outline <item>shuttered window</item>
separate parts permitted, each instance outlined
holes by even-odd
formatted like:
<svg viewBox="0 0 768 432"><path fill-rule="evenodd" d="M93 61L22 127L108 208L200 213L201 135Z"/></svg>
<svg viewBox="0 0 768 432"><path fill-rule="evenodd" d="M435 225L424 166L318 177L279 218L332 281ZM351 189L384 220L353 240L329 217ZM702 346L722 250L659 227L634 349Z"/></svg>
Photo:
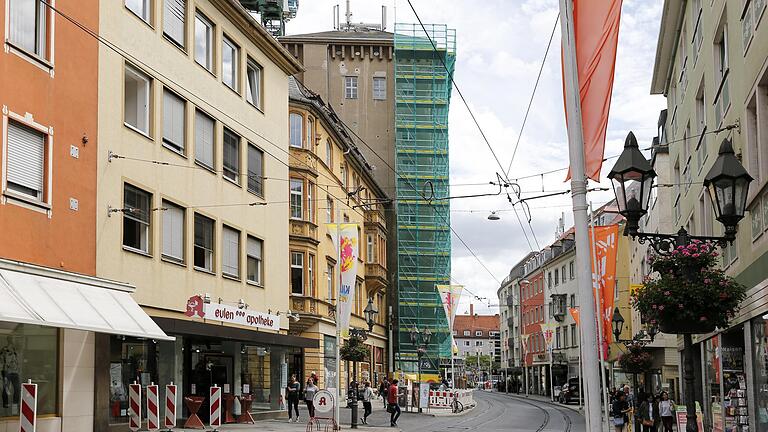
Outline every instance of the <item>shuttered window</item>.
<svg viewBox="0 0 768 432"><path fill-rule="evenodd" d="M163 203L162 221L163 239L162 253L164 257L180 262L184 262L184 209L165 200Z"/></svg>
<svg viewBox="0 0 768 432"><path fill-rule="evenodd" d="M255 237L248 236L247 243L247 277L248 281L261 285L262 283L262 264L263 242Z"/></svg>
<svg viewBox="0 0 768 432"><path fill-rule="evenodd" d="M46 25L47 7L43 1L29 0L9 0L7 3L9 7L10 32L9 37L11 43L24 50L39 57L45 58L46 54L47 24Z"/></svg>
<svg viewBox="0 0 768 432"><path fill-rule="evenodd" d="M239 149L240 141L240 137L229 129L225 128L223 136L223 173L224 177L240 185L240 153Z"/></svg>
<svg viewBox="0 0 768 432"><path fill-rule="evenodd" d="M197 162L211 169L214 169L214 133L215 123L214 119L210 117L201 111L196 110L195 117L195 158Z"/></svg>
<svg viewBox="0 0 768 432"><path fill-rule="evenodd" d="M44 154L46 135L40 132L13 121L8 121L7 154L7 188L14 191L38 200L43 200L43 192L45 160Z"/></svg>
<svg viewBox="0 0 768 432"><path fill-rule="evenodd" d="M222 272L227 275L239 278L239 248L240 232L224 225L222 232Z"/></svg>
<svg viewBox="0 0 768 432"><path fill-rule="evenodd" d="M174 150L183 154L185 150L185 101L174 93L166 89L163 94L163 143Z"/></svg>
<svg viewBox="0 0 768 432"><path fill-rule="evenodd" d="M164 0L164 23L163 30L165 35L174 42L181 47L185 46L184 36L185 34L185 16L186 9L185 0Z"/></svg>
<svg viewBox="0 0 768 432"><path fill-rule="evenodd" d="M253 193L259 196L263 196L263 159L264 155L262 150L259 149L252 144L248 144L248 179L247 183L248 187L248 191Z"/></svg>

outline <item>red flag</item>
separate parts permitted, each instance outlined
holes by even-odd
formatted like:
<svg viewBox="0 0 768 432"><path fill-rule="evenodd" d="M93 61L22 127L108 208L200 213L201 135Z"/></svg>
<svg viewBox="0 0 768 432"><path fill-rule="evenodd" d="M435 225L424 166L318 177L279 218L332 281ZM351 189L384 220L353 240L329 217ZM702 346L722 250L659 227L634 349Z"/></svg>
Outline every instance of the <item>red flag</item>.
<svg viewBox="0 0 768 432"><path fill-rule="evenodd" d="M585 172L588 178L598 182L603 160L607 126L613 85L622 0L574 0L574 22L575 44L580 94L585 161Z"/></svg>

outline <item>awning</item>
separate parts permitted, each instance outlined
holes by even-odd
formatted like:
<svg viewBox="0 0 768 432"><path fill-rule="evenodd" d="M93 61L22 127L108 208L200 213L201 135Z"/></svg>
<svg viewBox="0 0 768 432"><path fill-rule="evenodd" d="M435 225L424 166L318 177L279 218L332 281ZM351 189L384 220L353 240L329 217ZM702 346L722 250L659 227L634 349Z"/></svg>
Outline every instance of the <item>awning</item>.
<svg viewBox="0 0 768 432"><path fill-rule="evenodd" d="M0 260L0 321L39 325L145 338L159 340L175 340L167 336L133 299L130 294L133 290L131 286L101 279L29 265Z"/></svg>

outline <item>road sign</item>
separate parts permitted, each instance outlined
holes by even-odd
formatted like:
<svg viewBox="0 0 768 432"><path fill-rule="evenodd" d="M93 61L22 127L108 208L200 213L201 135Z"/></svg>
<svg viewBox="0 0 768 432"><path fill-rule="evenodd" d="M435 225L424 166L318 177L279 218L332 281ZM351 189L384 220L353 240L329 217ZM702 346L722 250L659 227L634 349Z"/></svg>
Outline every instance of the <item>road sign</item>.
<svg viewBox="0 0 768 432"><path fill-rule="evenodd" d="M166 428L170 429L176 426L176 408L177 400L176 396L177 390L177 386L172 383L166 386L166 403L165 420L164 424Z"/></svg>
<svg viewBox="0 0 768 432"><path fill-rule="evenodd" d="M147 429L150 431L156 431L160 429L159 416L159 386L152 384L147 386Z"/></svg>
<svg viewBox="0 0 768 432"><path fill-rule="evenodd" d="M19 432L35 432L37 419L36 413L37 407L37 384L33 384L30 379L28 382L21 385L21 398L20 423Z"/></svg>
<svg viewBox="0 0 768 432"><path fill-rule="evenodd" d="M221 388L214 384L214 386L210 387L209 400L209 424L211 428L215 428L221 425Z"/></svg>
<svg viewBox="0 0 768 432"><path fill-rule="evenodd" d="M132 431L138 431L141 426L141 385L135 382L129 385L129 429Z"/></svg>
<svg viewBox="0 0 768 432"><path fill-rule="evenodd" d="M321 390L314 394L313 400L315 408L318 412L325 413L329 412L333 410L335 405L334 395L330 392L326 390Z"/></svg>

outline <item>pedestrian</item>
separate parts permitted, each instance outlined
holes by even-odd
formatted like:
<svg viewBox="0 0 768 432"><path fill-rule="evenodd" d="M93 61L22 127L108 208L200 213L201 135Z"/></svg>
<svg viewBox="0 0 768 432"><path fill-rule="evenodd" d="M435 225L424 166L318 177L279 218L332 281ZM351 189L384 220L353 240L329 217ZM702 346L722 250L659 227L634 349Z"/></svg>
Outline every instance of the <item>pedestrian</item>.
<svg viewBox="0 0 768 432"><path fill-rule="evenodd" d="M614 427L616 432L623 432L628 422L628 414L632 411L626 399L626 396L624 392L618 392L617 397L612 406L611 415L612 415Z"/></svg>
<svg viewBox="0 0 768 432"><path fill-rule="evenodd" d="M656 432L659 421L659 411L658 407L654 402L653 394L649 394L645 395L645 399L640 406L637 416L641 423L643 432Z"/></svg>
<svg viewBox="0 0 768 432"><path fill-rule="evenodd" d="M362 396L363 400L364 414L362 422L363 424L368 425L367 420L368 416L372 414L372 406L373 390L371 389L370 382L366 381L364 383L364 388Z"/></svg>
<svg viewBox="0 0 768 432"><path fill-rule="evenodd" d="M296 379L296 375L291 375L289 383L286 388L286 396L287 406L289 418L288 422L290 423L293 422L292 413L292 408L296 409L295 410L296 418L295 422L300 422L298 403L299 403L300 385Z"/></svg>
<svg viewBox="0 0 768 432"><path fill-rule="evenodd" d="M319 385L319 378L316 372L317 371L312 371L310 375L310 377L315 385Z"/></svg>
<svg viewBox="0 0 768 432"><path fill-rule="evenodd" d="M397 427L397 421L401 413L400 408L398 404L398 379L393 379L387 391L387 410L391 413L390 422L392 427Z"/></svg>
<svg viewBox="0 0 768 432"><path fill-rule="evenodd" d="M315 409L313 400L315 395L319 389L315 384L313 378L308 378L305 389L304 396L305 403L308 409L310 419L315 418Z"/></svg>
<svg viewBox="0 0 768 432"><path fill-rule="evenodd" d="M389 383L386 377L382 379L379 388L379 396L381 396L385 405L387 404L387 392L389 385Z"/></svg>
<svg viewBox="0 0 768 432"><path fill-rule="evenodd" d="M661 394L661 399L659 403L659 415L660 415L663 427L663 432L672 432L672 428L674 423L674 418L675 406L674 402L669 398L669 394L664 390Z"/></svg>

